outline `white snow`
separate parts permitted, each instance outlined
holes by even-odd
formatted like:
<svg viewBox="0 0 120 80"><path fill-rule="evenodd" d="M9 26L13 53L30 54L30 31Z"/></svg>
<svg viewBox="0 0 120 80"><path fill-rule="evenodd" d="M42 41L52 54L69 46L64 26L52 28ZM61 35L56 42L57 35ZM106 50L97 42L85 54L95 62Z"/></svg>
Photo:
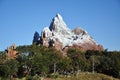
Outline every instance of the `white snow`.
<svg viewBox="0 0 120 80"><path fill-rule="evenodd" d="M43 32L45 33L45 37L49 37L52 36L52 33L48 27L45 27L42 32Z"/></svg>
<svg viewBox="0 0 120 80"><path fill-rule="evenodd" d="M45 36L50 38L48 39L53 39L53 40L57 39L63 44L63 48L67 46L72 46L74 44L80 44L78 43L82 44L87 43L91 43L91 44L95 43L94 39L92 39L88 33L86 33L88 32L82 29L80 30L82 30L87 34L80 33L82 34L77 35L72 32L67 26L63 20L61 15L59 14L58 13L54 19L53 23L57 28L57 32L55 31L50 31L49 27L45 27L43 30L43 32L47 35ZM54 35L52 35L53 32Z"/></svg>

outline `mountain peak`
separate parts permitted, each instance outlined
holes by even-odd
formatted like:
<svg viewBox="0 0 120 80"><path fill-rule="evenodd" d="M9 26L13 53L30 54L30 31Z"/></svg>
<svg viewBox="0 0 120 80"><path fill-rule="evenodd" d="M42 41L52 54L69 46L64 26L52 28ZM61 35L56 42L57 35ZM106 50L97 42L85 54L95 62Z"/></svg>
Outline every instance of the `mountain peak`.
<svg viewBox="0 0 120 80"><path fill-rule="evenodd" d="M61 15L59 14L57 14L52 20L49 27L45 27L42 32L42 33L38 42L40 42L40 44L45 46L48 47L54 46L57 50L63 51L69 47L73 47L82 49L83 50L103 50L103 47L97 44L94 40L87 32L88 31L86 31L79 27L75 29L72 32L72 30L68 28Z"/></svg>
<svg viewBox="0 0 120 80"><path fill-rule="evenodd" d="M70 30L69 29L63 19L61 15L58 13L52 20L52 21L49 27L50 29L50 31L57 32L57 33L61 32L66 33Z"/></svg>
<svg viewBox="0 0 120 80"><path fill-rule="evenodd" d="M63 20L61 15L58 13L57 12L56 16L59 20Z"/></svg>
<svg viewBox="0 0 120 80"><path fill-rule="evenodd" d="M86 34L87 35L88 34L87 31L86 31L80 27L76 27L73 31L76 35L78 35L82 33L82 34Z"/></svg>

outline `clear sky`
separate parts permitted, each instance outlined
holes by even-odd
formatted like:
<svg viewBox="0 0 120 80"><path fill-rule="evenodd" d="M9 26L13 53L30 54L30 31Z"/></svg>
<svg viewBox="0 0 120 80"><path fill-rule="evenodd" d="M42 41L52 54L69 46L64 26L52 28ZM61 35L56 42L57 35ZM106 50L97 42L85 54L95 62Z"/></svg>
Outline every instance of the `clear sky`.
<svg viewBox="0 0 120 80"><path fill-rule="evenodd" d="M0 0L0 51L5 49L12 44L15 43L18 45L27 45L32 44L33 36L35 31L39 31L37 32L41 33L41 31L44 27L49 26L52 19L57 13L61 14L64 20L68 26L69 28L74 29L74 28L79 26L86 30L95 40L98 43L103 45L105 49L112 50L120 50L120 0Z"/></svg>

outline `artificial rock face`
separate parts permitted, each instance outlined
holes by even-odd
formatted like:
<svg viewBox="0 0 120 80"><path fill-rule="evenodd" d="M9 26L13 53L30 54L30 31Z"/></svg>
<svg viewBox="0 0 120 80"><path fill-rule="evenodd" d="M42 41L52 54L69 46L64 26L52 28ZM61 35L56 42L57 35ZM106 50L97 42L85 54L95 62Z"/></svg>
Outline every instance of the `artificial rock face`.
<svg viewBox="0 0 120 80"><path fill-rule="evenodd" d="M7 48L6 50L9 58L12 59L16 57L17 51L15 50L16 48L16 44L13 44L13 45Z"/></svg>
<svg viewBox="0 0 120 80"><path fill-rule="evenodd" d="M38 39L38 42L41 42L38 44L43 45L47 47L54 47L58 50L63 51L68 48L70 47L79 48L82 50L100 50L98 51L104 50L102 46L103 45L98 45L95 41L87 32L88 31L83 30L82 28L78 27L77 28L73 30L69 29L63 20L61 15L59 14L57 14L53 19L49 27L45 27L41 33L41 35Z"/></svg>

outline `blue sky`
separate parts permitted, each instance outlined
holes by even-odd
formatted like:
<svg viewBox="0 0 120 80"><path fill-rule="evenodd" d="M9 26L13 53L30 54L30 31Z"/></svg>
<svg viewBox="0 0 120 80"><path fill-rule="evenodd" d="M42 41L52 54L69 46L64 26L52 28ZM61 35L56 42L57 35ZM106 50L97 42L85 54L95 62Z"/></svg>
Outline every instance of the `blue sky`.
<svg viewBox="0 0 120 80"><path fill-rule="evenodd" d="M49 26L52 19L57 13L61 14L64 20L68 26L69 28L74 29L74 28L79 26L86 30L95 40L98 43L103 45L106 50L106 48L109 50L120 50L120 1L118 0L0 0L0 51L5 49L12 44L15 43L18 45L27 45L32 44L33 36L34 32L37 31L40 33L41 33L41 31L44 27Z"/></svg>

